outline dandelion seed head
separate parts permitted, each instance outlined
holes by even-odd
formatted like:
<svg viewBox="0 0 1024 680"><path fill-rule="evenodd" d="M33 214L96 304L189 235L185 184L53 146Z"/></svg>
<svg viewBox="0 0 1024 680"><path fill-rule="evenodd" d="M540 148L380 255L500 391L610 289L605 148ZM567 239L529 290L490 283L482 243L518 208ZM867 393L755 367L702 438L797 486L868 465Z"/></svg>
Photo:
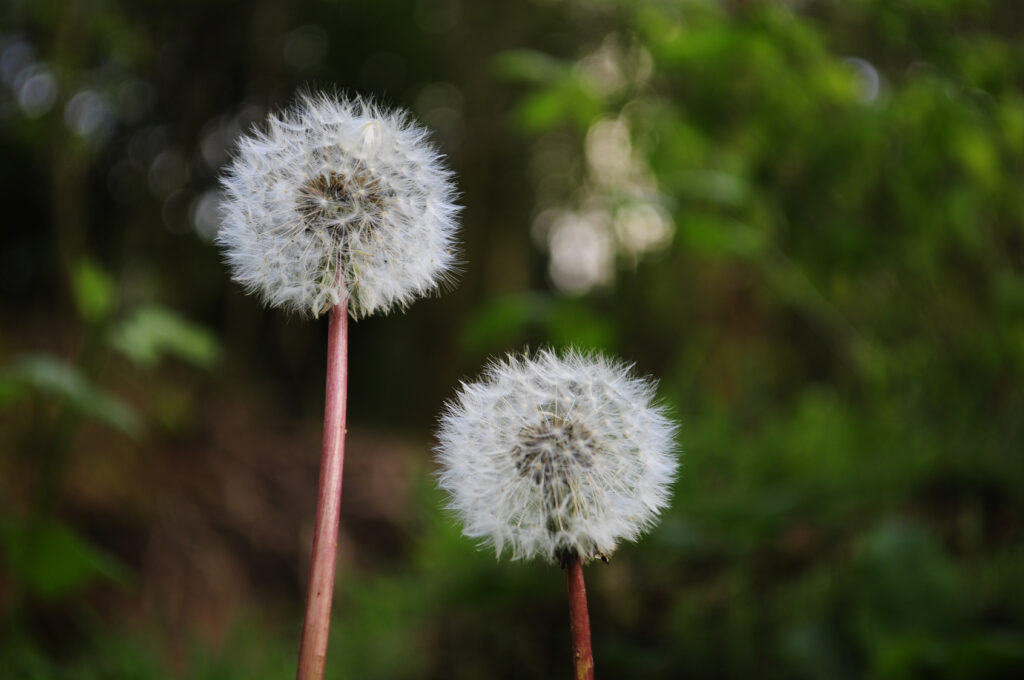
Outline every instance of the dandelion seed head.
<svg viewBox="0 0 1024 680"><path fill-rule="evenodd" d="M364 99L340 99L324 94L305 94L288 110L269 117L265 126L240 139L234 158L221 180L225 196L221 209L221 229L217 236L234 279L269 304L316 317L347 298L354 318L405 307L452 278L456 263L455 246L458 213L452 176L428 139L427 131L411 122L404 111L387 111Z"/></svg>
<svg viewBox="0 0 1024 680"><path fill-rule="evenodd" d="M654 382L632 376L628 366L597 356L569 352L563 358L548 350L531 357L514 355L488 365L481 381L464 383L441 417L436 453L440 464L439 484L449 495L449 506L463 522L465 534L493 547L499 556L507 550L514 559L535 558L564 563L575 556L585 561L611 554L620 540L634 540L653 525L669 498L669 488L677 468L674 439L676 427L654 403Z"/></svg>

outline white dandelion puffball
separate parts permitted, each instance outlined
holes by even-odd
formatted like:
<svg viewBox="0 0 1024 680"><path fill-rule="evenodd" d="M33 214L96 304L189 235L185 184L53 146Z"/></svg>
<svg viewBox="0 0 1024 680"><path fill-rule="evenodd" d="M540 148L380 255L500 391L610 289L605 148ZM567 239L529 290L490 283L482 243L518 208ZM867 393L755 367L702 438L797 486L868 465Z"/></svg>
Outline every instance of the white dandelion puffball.
<svg viewBox="0 0 1024 680"><path fill-rule="evenodd" d="M317 316L347 298L353 318L396 307L403 308L415 299L431 292L453 272L458 211L451 173L444 167L441 155L429 144L427 131L411 122L405 112L384 110L362 99L340 100L324 94L302 95L290 110L269 117L265 128L241 138L234 159L223 177L222 227L217 237L235 279L249 291L258 293L267 304Z"/></svg>
<svg viewBox="0 0 1024 680"><path fill-rule="evenodd" d="M571 352L561 358L551 351L541 351L534 357L514 356L489 364L480 382L464 383L441 417L437 448L440 486L449 493L449 506L464 523L464 534L492 545L499 556L507 549L514 559L538 557L562 565L577 557L584 561L610 555L620 539L634 540L652 525L669 500L669 488L677 468L674 438L676 427L660 407L653 405L655 382L630 376L630 367L601 357Z"/></svg>

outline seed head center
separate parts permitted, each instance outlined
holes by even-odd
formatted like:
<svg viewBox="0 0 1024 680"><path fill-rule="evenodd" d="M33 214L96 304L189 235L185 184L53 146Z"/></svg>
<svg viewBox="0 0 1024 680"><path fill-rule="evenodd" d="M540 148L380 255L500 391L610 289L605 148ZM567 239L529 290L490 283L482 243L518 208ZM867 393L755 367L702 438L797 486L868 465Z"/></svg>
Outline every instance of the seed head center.
<svg viewBox="0 0 1024 680"><path fill-rule="evenodd" d="M308 229L329 228L343 228L353 221L364 224L372 224L383 215L395 193L383 183L362 163L358 162L352 168L339 171L333 170L309 179L299 190L297 200L297 211Z"/></svg>
<svg viewBox="0 0 1024 680"><path fill-rule="evenodd" d="M556 416L547 416L540 424L525 427L518 433L516 445L513 452L517 472L537 484L546 487L568 484L577 470L590 468L594 465L598 446L589 430L579 423Z"/></svg>

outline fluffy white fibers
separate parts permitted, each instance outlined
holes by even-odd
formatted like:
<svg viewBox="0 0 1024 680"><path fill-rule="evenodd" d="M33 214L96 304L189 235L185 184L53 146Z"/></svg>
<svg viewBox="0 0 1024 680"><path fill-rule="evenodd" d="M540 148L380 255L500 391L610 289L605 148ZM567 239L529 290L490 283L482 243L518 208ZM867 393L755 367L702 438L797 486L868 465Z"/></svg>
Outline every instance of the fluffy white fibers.
<svg viewBox="0 0 1024 680"><path fill-rule="evenodd" d="M269 117L265 127L241 138L233 161L223 177L222 227L217 237L236 281L272 305L316 317L347 297L354 318L404 307L418 297L430 293L453 272L458 211L451 173L444 167L441 156L428 142L426 130L413 124L404 111L386 111L362 99L340 99L324 94L300 96L293 108Z"/></svg>
<svg viewBox="0 0 1024 680"><path fill-rule="evenodd" d="M669 488L677 468L674 438L676 427L653 402L655 385L651 380L632 377L629 366L600 357L570 352L563 357L543 350L534 357L514 356L489 364L481 381L463 384L442 415L436 451L440 465L439 483L449 493L449 506L463 522L465 534L493 546L499 556L507 549L514 558L535 558L564 563L577 556L584 561L611 554L620 539L634 540L652 525L669 500Z"/></svg>

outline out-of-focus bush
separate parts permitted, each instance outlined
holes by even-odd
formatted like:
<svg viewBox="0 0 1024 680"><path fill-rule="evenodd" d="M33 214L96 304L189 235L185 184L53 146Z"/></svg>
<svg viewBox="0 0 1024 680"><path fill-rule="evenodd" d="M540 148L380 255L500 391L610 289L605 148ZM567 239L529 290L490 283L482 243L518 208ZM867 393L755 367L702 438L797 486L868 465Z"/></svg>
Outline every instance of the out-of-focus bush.
<svg viewBox="0 0 1024 680"><path fill-rule="evenodd" d="M220 355L216 400L267 400L285 419L319 418L323 329L261 310L229 283L210 239L217 227L215 175L237 134L306 83L332 83L408 106L434 131L465 191L465 272L456 291L395 317L361 322L353 328L352 427L406 432L420 453L406 513L392 525L398 558L360 561L380 536L373 530L342 570L328 671L336 677L397 678L555 677L569 672L566 615L558 570L492 560L461 537L429 483L429 425L443 398L488 355L547 343L609 351L661 378L660 393L681 421L682 467L672 507L651 535L588 570L597 672L604 677L1011 678L1024 673L1024 460L1024 11L1015 0L788 2L541 0L529 3L385 0L360 7L326 0L289 8L269 0L246 6L228 1L167 6L99 2L88 22L49 3L14 3L1 39L0 133L10 152L0 171L15 223L48 228L5 230L0 276L5 320L0 398L6 413L53 415L54 403L115 433L155 424L156 435L139 446L172 457L164 446L201 418L186 379L153 371L157 356L208 367ZM163 639L100 634L53 660L58 635L9 616L7 652L25 677L279 677L289 666L300 618L293 612L244 613L237 638L190 655ZM77 588L92 578L132 579L65 525L46 525L82 567L60 596L77 612L95 610ZM110 358L153 393L138 401L117 397L119 380L73 358L83 346ZM22 558L8 547L6 571L27 583ZM6 523L4 541L23 541L27 525ZM32 458L0 458L5 470L24 470ZM216 341L182 320L197 319L217 333ZM105 266L77 266L85 256Z"/></svg>

